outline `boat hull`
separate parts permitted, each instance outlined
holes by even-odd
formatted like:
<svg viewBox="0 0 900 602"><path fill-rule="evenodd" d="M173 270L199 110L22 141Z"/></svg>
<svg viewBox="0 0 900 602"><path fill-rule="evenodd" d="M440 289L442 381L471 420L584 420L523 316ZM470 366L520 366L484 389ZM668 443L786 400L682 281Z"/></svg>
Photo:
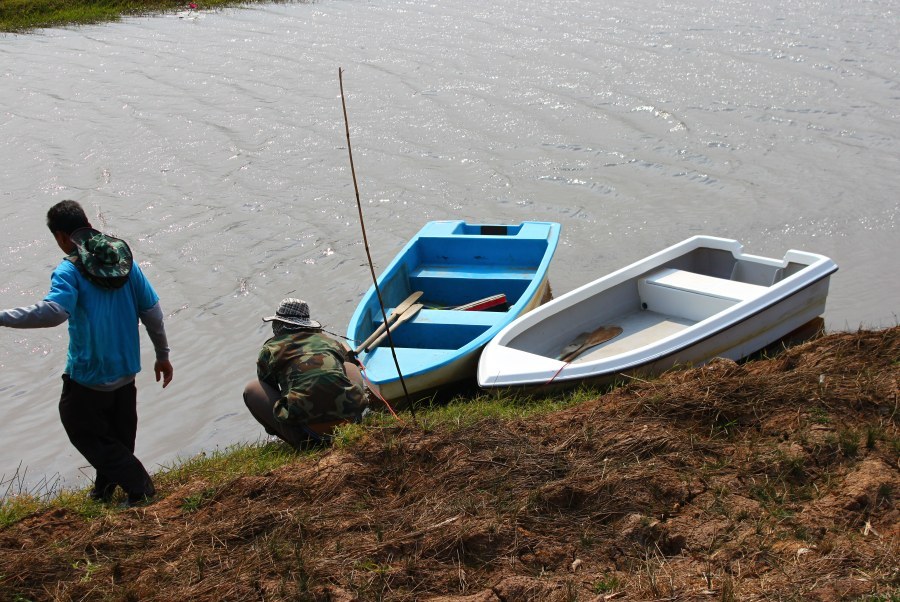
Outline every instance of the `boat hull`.
<svg viewBox="0 0 900 602"><path fill-rule="evenodd" d="M484 346L476 348L450 362L416 374L405 376L404 381L406 388L405 393L400 378L373 383L378 387L380 395L386 399L395 401L398 408L403 408L407 392L414 402L436 397L445 391L451 390L458 385L470 385L474 388L476 383L477 364ZM523 314L539 306L544 300L548 300L551 293L548 279L544 278L535 295L517 316Z"/></svg>

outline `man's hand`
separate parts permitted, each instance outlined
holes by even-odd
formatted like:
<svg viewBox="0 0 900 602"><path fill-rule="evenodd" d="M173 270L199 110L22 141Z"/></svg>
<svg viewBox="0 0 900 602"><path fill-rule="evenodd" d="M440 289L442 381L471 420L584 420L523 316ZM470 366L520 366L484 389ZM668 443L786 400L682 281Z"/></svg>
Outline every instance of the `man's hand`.
<svg viewBox="0 0 900 602"><path fill-rule="evenodd" d="M353 350L346 350L346 361L347 361L359 367L363 366L362 365L356 354Z"/></svg>
<svg viewBox="0 0 900 602"><path fill-rule="evenodd" d="M169 360L157 360L154 366L156 381L159 382L162 376L163 388L165 388L172 381L174 369Z"/></svg>

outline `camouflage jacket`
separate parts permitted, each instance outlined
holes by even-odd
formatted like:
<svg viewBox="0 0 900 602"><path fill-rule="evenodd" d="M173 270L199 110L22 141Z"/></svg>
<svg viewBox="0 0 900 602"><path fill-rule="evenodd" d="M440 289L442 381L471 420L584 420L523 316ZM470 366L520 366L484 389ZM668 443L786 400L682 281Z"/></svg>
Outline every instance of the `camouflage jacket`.
<svg viewBox="0 0 900 602"><path fill-rule="evenodd" d="M354 421L362 412L366 404L366 397L363 388L353 384L346 375L343 364L346 358L343 346L335 340L317 331L299 331L275 336L266 341L260 352L257 364L257 372L260 380L278 389L282 395L273 407L274 418L284 423L301 425L344 420Z"/></svg>

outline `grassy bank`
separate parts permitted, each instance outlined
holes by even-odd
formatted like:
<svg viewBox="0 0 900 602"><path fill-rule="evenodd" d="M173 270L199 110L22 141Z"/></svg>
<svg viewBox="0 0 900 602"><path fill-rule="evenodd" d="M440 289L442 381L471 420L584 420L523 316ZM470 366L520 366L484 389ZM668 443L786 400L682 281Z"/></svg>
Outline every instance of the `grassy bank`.
<svg viewBox="0 0 900 602"><path fill-rule="evenodd" d="M226 449L203 454L176 462L155 474L154 478L162 496L190 482L203 481L215 486L244 475L255 475L264 474L282 466L299 461L303 458L288 446L280 443L236 445ZM125 500L121 496L108 505L93 501L88 496L88 489L68 489L59 487L53 482L42 482L32 485L25 485L19 475L13 475L0 485L0 493L6 493L0 501L0 529L14 524L24 517L38 512L51 511L65 511L89 519L112 514L120 511L119 504Z"/></svg>
<svg viewBox="0 0 900 602"><path fill-rule="evenodd" d="M88 24L115 21L125 16L136 16L191 9L206 10L243 4L250 4L261 0L60 0L0 0L0 32L23 32L37 28ZM271 2L280 0L266 0Z"/></svg>
<svg viewBox="0 0 900 602"><path fill-rule="evenodd" d="M703 368L674 371L652 381L634 381L602 395L592 390L549 399L483 397L419 413L418 425L404 425L382 415L369 424L345 429L332 449L297 456L281 445L256 445L182 463L157 474L161 498L144 508L121 510L51 502L0 529L0 599L21 600L410 600L499 602L509 600L775 600L893 602L900 600L900 398L900 327L883 330L831 334L770 358L740 364L720 359Z"/></svg>
<svg viewBox="0 0 900 602"><path fill-rule="evenodd" d="M287 465L308 462L325 453L322 449L299 453L282 442L258 442L240 444L176 461L153 475L161 498L191 483L202 482L214 488L242 476L258 476ZM448 404L418 410L416 427L426 432L441 429L447 432L466 427L480 420L512 420L550 413L598 396L599 390L584 387L554 398L507 395L499 398L485 394L472 399L460 399ZM27 484L26 475L15 474L0 480L0 529L14 524L26 516L43 511L67 511L89 519L120 512L123 492L109 505L93 501L88 496L89 489L59 488L57 479L45 479L33 484ZM372 413L364 425L350 425L338 431L334 447L340 449L350 447L369 433L404 426L404 419L411 423L412 417L407 413L399 421L387 414ZM192 498L184 504L193 505L197 500Z"/></svg>

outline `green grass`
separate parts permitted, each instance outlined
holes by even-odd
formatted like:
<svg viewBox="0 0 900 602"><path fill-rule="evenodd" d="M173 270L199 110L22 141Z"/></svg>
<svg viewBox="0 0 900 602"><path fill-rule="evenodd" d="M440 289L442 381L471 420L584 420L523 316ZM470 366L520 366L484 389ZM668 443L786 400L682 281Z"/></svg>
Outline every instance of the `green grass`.
<svg viewBox="0 0 900 602"><path fill-rule="evenodd" d="M196 510L212 497L217 486L241 476L264 474L277 468L310 456L313 452L299 453L284 443L256 443L237 445L177 461L163 468L154 475L154 481L161 496L184 484L201 479L207 484L207 488L199 494L182 500L182 507L188 512ZM125 500L117 498L109 505L91 500L88 496L89 489L73 490L62 488L53 483L47 484L43 483L25 490L17 474L4 482L6 492L0 500L0 529L13 524L30 514L48 509L64 509L87 518L95 518L119 511L117 503Z"/></svg>
<svg viewBox="0 0 900 602"><path fill-rule="evenodd" d="M482 394L472 398L457 398L446 404L417 406L417 416L420 426L426 430L438 426L450 428L469 426L486 419L504 420L519 419L545 414L585 402L600 396L603 390L590 387L582 387L576 389L551 395L531 395L520 393Z"/></svg>
<svg viewBox="0 0 900 602"><path fill-rule="evenodd" d="M209 452L205 452L190 458L177 460L168 466L164 466L154 477L157 488L163 491L170 490L189 482L200 479L204 480L210 487L228 482L240 476L265 474L270 471L303 458L311 456L314 452L298 453L286 444L280 443L255 443L251 444L239 444Z"/></svg>
<svg viewBox="0 0 900 602"><path fill-rule="evenodd" d="M550 396L532 395L518 393L490 394L482 394L473 398L463 397L456 398L445 404L424 404L416 406L416 426L426 432L439 428L451 431L470 426L484 420L504 420L521 419L553 412L585 402L599 397L605 389L591 387L583 387ZM335 446L340 448L350 446L363 435L367 428L397 427L398 421L388 413L371 413L363 425L349 425L338 429L335 438ZM403 423L413 428L413 420L410 412L403 412L399 415Z"/></svg>
<svg viewBox="0 0 900 602"><path fill-rule="evenodd" d="M204 490L180 500L184 512L195 512L216 495L220 486L242 476L261 475L288 464L304 461L321 453L318 449L299 453L283 442L239 444L175 461L155 472L154 479L159 495L163 497L184 484L199 481L204 482ZM552 397L484 394L471 399L458 398L445 405L426 405L417 409L415 427L410 412L402 412L399 417L409 427L430 431L438 428L451 431L469 426L483 420L502 420L526 418L549 413L596 398L602 391L592 388L582 388ZM88 497L88 489L71 490L58 487L58 480L43 481L30 489L26 488L24 475L15 475L0 484L0 492L6 491L0 499L0 528L13 524L32 513L53 508L62 508L88 518L92 518L119 511L117 498L109 505L96 502ZM399 421L389 414L376 412L369 415L364 424L346 426L337 430L334 447L349 448L356 444L368 431L396 427Z"/></svg>
<svg viewBox="0 0 900 602"><path fill-rule="evenodd" d="M592 591L596 594L604 594L617 591L621 589L622 585L617 577L604 574L602 578L592 584Z"/></svg>
<svg viewBox="0 0 900 602"><path fill-rule="evenodd" d="M145 15L187 9L192 0L0 0L0 32L22 32L38 28L89 24L116 21L125 16ZM193 0L199 10L205 10L263 1L261 0ZM267 0L273 3L279 0Z"/></svg>

